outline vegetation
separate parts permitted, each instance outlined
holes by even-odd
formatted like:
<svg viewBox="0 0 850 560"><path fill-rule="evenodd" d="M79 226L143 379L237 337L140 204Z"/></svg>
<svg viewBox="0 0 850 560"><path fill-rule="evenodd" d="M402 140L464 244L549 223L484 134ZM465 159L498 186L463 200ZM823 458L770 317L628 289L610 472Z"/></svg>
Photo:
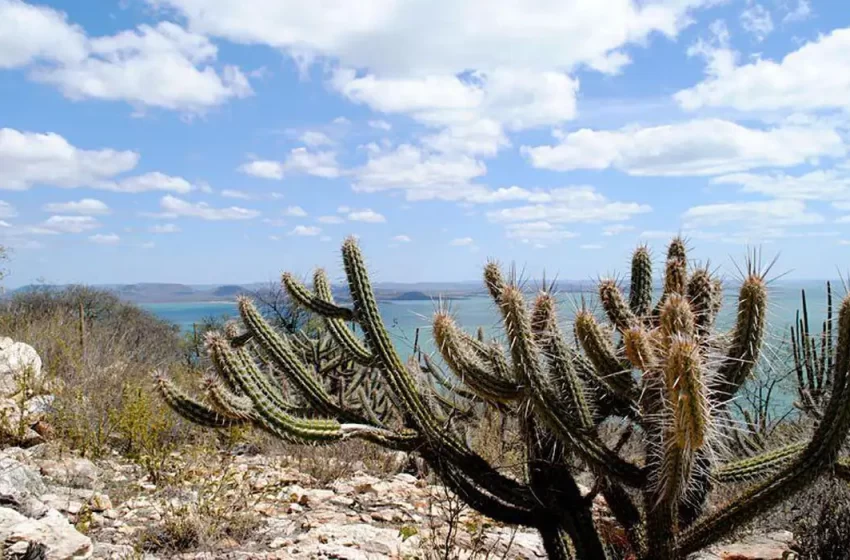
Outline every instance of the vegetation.
<svg viewBox="0 0 850 560"><path fill-rule="evenodd" d="M336 357L311 362L305 359L304 340L274 332L249 298L238 301L245 333L233 327L207 336L207 347L218 375L206 383L211 406L189 396L163 375L158 381L166 401L184 417L210 428L249 423L287 442L320 445L361 438L388 448L416 452L463 501L496 521L537 528L551 558L601 559L628 554L647 559L678 560L720 539L810 485L833 469L850 424L847 371L850 364L850 296L839 305L837 340L825 341L820 359L802 358L824 377L813 409L820 419L809 440L721 465L716 458L730 426L729 403L753 372L764 342L767 293L764 272L749 262L737 298L737 319L730 333L719 333L713 324L721 305L721 284L706 267L689 267L682 239L673 239L666 257L663 297L652 305L652 262L645 247L634 253L628 301L612 279L599 283L599 297L610 324L601 324L588 308L579 309L573 326L577 347L568 343L559 328L554 295L544 288L529 308L516 278L505 280L496 262L485 267L485 284L502 314L506 347L465 334L442 310L434 316L434 339L454 379L442 373L426 355L405 363L393 348L378 310L359 246L349 238L341 251L354 308L334 304L328 279L320 269L314 277L313 292L286 274L282 282L292 298L324 319ZM494 413L517 426L524 466L518 477L505 474L469 445L464 428ZM590 513L595 494L602 493L622 531L621 539L601 534ZM745 478L754 484L714 511L705 511L713 483L738 483ZM595 477L591 495L583 496L576 481L578 463ZM424 383L429 376L438 380L443 389ZM800 339L802 351L811 353L810 341ZM364 335L362 341L347 323L356 324ZM612 541L629 550L611 551ZM626 455L627 443L639 450Z"/></svg>

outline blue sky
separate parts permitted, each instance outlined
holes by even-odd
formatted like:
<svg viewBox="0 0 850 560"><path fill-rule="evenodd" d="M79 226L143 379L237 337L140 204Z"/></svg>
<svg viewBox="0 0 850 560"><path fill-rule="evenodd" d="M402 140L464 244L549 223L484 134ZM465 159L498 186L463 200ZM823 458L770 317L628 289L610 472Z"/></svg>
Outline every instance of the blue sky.
<svg viewBox="0 0 850 560"><path fill-rule="evenodd" d="M666 239L678 231L688 236L696 254L728 269L754 245L781 256L777 270L799 278L831 277L850 257L850 13L844 0L327 0L310 2L250 0L148 0L31 2L0 0L0 243L12 248L10 287L35 281L101 283L150 281L213 283L265 281L285 269L305 274L318 264L338 272L338 247L345 235L357 234L378 278L385 281L472 280L488 257L520 263L533 277L541 272L579 279L626 269L630 248L645 241L661 252Z"/></svg>

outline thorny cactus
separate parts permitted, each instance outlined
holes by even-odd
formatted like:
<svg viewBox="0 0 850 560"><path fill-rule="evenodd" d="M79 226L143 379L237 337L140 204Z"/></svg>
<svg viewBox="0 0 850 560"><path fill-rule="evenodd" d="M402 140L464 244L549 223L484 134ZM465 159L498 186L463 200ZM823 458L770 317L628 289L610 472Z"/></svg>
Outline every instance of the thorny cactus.
<svg viewBox="0 0 850 560"><path fill-rule="evenodd" d="M634 253L629 297L625 298L614 281L602 280L598 296L610 323L604 325L586 308L579 309L573 327L578 346L568 343L558 323L553 293L540 291L530 307L516 281L506 281L496 263L485 266L484 281L502 316L506 346L467 334L442 310L435 314L432 333L455 382L424 356L426 374L418 360L402 361L381 318L359 246L352 238L345 241L341 253L354 308L336 305L325 273L317 270L311 291L288 274L282 280L293 300L321 316L343 359L362 367L335 396L325 375L335 368L308 368L299 341L274 332L247 298L238 301L245 334L210 335L207 345L219 377L208 384L210 405L194 400L161 376L161 392L177 412L202 425L216 427L248 422L287 441L318 445L356 437L393 449L418 453L450 488L475 509L500 522L537 528L550 559L606 559L607 550L590 512L595 492L601 492L627 539L632 555L645 560L677 560L710 545L833 470L850 424L848 369L850 362L850 296L840 304L836 342L823 342L836 350L828 368L829 394L819 412L821 419L809 441L721 466L716 459L729 403L754 370L763 343L767 297L765 277L754 265L747 268L738 296L736 322L729 333L717 333L714 323L722 301L721 285L706 267L689 269L684 242L677 238L670 244L664 271L663 294L653 306L651 258L643 246ZM474 451L455 427L458 414L479 414L490 407L515 418L525 440L525 476L515 478L506 475ZM753 485L730 502L707 513L704 504L713 485L751 479ZM595 478L594 491L584 496L576 482L575 456ZM627 426L616 444L606 442L599 427L613 418ZM634 434L643 450L635 456L622 456L623 442ZM361 389L369 379L368 390L385 396L386 408L377 409L373 396ZM298 395L298 404L285 396L279 378ZM441 387L427 389L422 380L436 376ZM358 337L348 323L356 324L364 337Z"/></svg>

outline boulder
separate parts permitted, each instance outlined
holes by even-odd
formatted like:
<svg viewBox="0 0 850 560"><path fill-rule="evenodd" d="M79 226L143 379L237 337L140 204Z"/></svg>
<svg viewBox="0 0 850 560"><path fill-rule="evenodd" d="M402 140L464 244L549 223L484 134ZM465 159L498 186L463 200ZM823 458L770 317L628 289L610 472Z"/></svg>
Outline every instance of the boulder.
<svg viewBox="0 0 850 560"><path fill-rule="evenodd" d="M39 385L42 381L42 362L40 357L33 347L21 342L16 342L7 337L1 337L0 342L0 396L8 397L19 393L23 385L31 387Z"/></svg>
<svg viewBox="0 0 850 560"><path fill-rule="evenodd" d="M79 533L60 512L51 509L40 519L29 519L8 508L0 508L0 537L4 558L10 556L14 553L25 551L28 544L34 542L46 546L46 560L68 560L83 559L91 557L93 548L91 539Z"/></svg>
<svg viewBox="0 0 850 560"><path fill-rule="evenodd" d="M67 457L57 460L45 460L40 463L41 470L41 474L62 485L80 488L93 488L98 480L100 473L98 467L88 459L73 457Z"/></svg>
<svg viewBox="0 0 850 560"><path fill-rule="evenodd" d="M0 505L28 516L39 516L44 514L46 509L39 499L48 490L40 475L33 469L8 456L1 456L0 461Z"/></svg>

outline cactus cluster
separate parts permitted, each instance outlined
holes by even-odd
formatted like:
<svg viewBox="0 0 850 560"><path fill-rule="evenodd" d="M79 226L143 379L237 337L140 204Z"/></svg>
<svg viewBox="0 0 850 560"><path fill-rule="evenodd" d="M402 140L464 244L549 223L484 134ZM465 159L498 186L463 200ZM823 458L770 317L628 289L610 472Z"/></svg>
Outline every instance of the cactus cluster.
<svg viewBox="0 0 850 560"><path fill-rule="evenodd" d="M355 240L346 239L341 252L353 307L337 305L324 271L316 271L311 290L286 273L282 282L293 300L324 319L328 341L316 342L274 332L248 299L238 301L244 332L232 329L208 337L207 346L217 373L204 384L208 397L204 402L190 397L162 375L158 381L167 403L189 420L213 428L248 422L286 441L319 445L357 437L389 448L417 453L463 501L496 521L537 528L550 558L604 560L610 552L590 512L595 493L602 493L635 558L658 560L680 560L720 539L835 468L850 422L848 371L850 364L850 297L839 306L836 341L828 326L818 355L806 324L798 337L802 408L817 409L817 425L810 439L720 465L718 452L730 423L729 403L756 368L766 330L767 290L764 274L753 265L746 270L737 297L736 321L730 332L719 333L714 325L724 297L721 284L707 267L691 267L683 240L675 238L667 249L661 298L653 302L653 263L647 248L639 247L633 255L628 295L612 280L601 280L598 289L604 320L582 306L572 324L574 343L562 330L554 294L545 288L528 304L525 292L492 262L485 267L484 282L502 317L502 341L467 334L447 312L436 311L432 335L449 375L427 354L404 361L395 349L379 312L362 254ZM513 418L525 444L523 476L509 476L474 451L458 427L456 419L494 412ZM745 480L752 484L731 501L707 513L706 499L713 486ZM595 477L594 492L585 495L576 482L577 464ZM616 442L610 442L603 427L613 421L625 426ZM626 456L622 450L629 437L639 450Z"/></svg>

